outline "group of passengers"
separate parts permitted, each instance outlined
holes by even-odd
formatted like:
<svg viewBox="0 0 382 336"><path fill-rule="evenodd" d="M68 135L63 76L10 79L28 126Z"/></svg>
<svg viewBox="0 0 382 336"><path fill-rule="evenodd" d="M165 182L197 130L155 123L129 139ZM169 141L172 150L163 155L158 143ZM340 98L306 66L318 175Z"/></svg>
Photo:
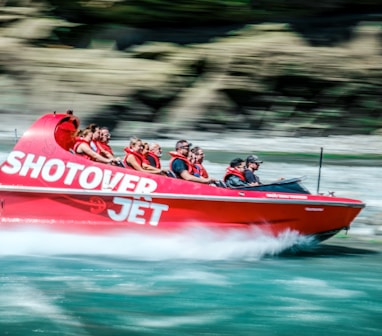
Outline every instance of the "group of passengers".
<svg viewBox="0 0 382 336"><path fill-rule="evenodd" d="M110 139L110 133L107 127L103 127L101 128L95 124L90 124L84 129L78 131L76 135L76 139L75 143L73 147L73 151L77 154L81 155L88 159L99 162L110 164L116 164L121 160L115 156L111 148L108 143Z"/></svg>
<svg viewBox="0 0 382 336"><path fill-rule="evenodd" d="M169 165L170 169L166 169L161 166L162 149L158 143L148 143L136 137L131 138L130 142L128 147L124 148L125 154L123 160L115 156L113 151L109 144L111 136L108 127L100 127L95 124L90 124L84 129L79 131L76 137L76 141L73 147L74 152L91 160L108 164L123 166L127 168L134 169L138 171L175 177L190 181L206 184L219 184L219 180L210 176L203 165L205 155L202 148L198 146L191 148L193 145L186 140L180 140L176 142L175 151L169 151L171 158ZM230 188L236 188L261 185L260 179L255 173L259 168L262 162L256 155L250 155L244 160L240 158L236 158L231 161L229 166L226 170L223 180L224 184Z"/></svg>
<svg viewBox="0 0 382 336"><path fill-rule="evenodd" d="M254 186L258 186L262 184L259 178L255 173L259 168L260 164L264 162L254 155L249 155L245 161L241 158L236 158L231 161L230 165L227 169L224 177L224 181L228 187L233 188L247 187Z"/></svg>
<svg viewBox="0 0 382 336"><path fill-rule="evenodd" d="M134 137L130 139L130 143L128 147L124 148L126 154L123 161L125 167L148 173L167 175L168 170L161 167L160 158L162 154L162 149L158 144L154 143L150 145L146 142L144 142L138 138Z"/></svg>
<svg viewBox="0 0 382 336"><path fill-rule="evenodd" d="M185 180L207 184L215 183L219 180L209 177L208 173L202 164L204 157L203 150L199 147L195 147L192 151L191 148L192 144L185 140L180 140L176 142L175 151L168 152L171 156L170 164L169 165L171 170L177 178L181 178Z"/></svg>

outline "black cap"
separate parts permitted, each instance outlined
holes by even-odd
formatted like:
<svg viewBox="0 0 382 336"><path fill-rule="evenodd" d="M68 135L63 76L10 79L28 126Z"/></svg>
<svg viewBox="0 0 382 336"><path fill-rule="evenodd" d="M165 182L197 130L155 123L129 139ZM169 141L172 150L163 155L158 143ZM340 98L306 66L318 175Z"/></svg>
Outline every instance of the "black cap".
<svg viewBox="0 0 382 336"><path fill-rule="evenodd" d="M186 145L181 145L179 142L178 140L178 142L175 149L177 150L178 149L183 147L184 146ZM192 143L185 141L183 142L182 140L182 143L188 142L187 143L186 147L187 145L190 149L192 147Z"/></svg>
<svg viewBox="0 0 382 336"><path fill-rule="evenodd" d="M249 163L263 163L263 161L259 159L256 155L251 155L247 157L246 161L247 165Z"/></svg>

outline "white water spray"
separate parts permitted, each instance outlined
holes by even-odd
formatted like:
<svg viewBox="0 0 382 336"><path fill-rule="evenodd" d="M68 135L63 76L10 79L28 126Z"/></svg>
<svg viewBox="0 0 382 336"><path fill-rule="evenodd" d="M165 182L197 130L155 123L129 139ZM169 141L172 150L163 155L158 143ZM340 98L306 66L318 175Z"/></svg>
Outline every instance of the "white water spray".
<svg viewBox="0 0 382 336"><path fill-rule="evenodd" d="M287 231L277 237L261 234L256 231L231 230L222 232L204 228L198 228L184 231L180 233L160 233L152 234L124 233L104 236L94 235L69 234L54 232L28 229L7 231L1 231L0 240L0 255L99 255L130 259L147 260L184 259L195 260L225 260L229 259L252 260L257 260L266 255L276 255L297 244L308 244L310 239L299 236L296 232Z"/></svg>

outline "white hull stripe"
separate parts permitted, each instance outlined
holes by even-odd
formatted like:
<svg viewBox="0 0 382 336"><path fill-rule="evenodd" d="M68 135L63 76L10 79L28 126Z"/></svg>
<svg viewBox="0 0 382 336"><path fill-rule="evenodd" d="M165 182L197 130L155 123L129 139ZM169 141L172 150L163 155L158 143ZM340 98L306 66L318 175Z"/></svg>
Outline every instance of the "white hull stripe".
<svg viewBox="0 0 382 336"><path fill-rule="evenodd" d="M361 203L330 201L306 199L301 199L301 196L295 196L292 194L290 198L255 198L247 196L229 196L207 195L185 194L163 193L146 193L124 192L120 192L109 190L87 190L71 188L32 187L26 186L0 185L0 192L36 193L44 194L67 195L111 197L133 197L137 198L144 197L149 197L159 199L195 200L202 201L213 201L247 203L266 203L289 204L299 204L321 206L340 206L356 208L361 208L365 207L365 204Z"/></svg>

